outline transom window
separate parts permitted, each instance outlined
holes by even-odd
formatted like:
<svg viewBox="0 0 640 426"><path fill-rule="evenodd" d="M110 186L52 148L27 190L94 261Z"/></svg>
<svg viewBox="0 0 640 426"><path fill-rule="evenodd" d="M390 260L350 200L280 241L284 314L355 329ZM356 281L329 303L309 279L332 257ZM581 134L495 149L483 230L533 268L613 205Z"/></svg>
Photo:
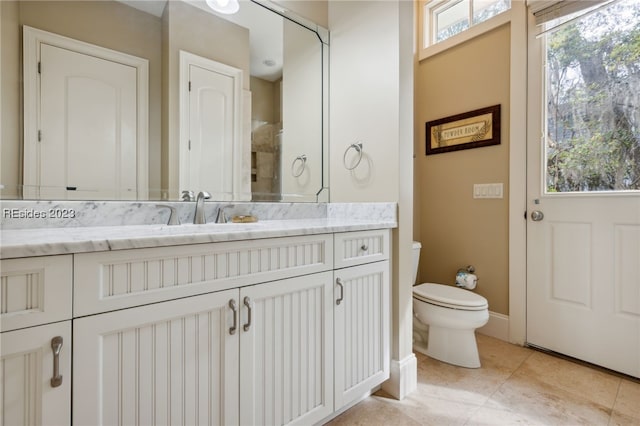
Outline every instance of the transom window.
<svg viewBox="0 0 640 426"><path fill-rule="evenodd" d="M423 9L424 14L423 19L424 24L423 43L425 47L438 43L460 33L501 13L510 9L512 0L432 0L425 3Z"/></svg>

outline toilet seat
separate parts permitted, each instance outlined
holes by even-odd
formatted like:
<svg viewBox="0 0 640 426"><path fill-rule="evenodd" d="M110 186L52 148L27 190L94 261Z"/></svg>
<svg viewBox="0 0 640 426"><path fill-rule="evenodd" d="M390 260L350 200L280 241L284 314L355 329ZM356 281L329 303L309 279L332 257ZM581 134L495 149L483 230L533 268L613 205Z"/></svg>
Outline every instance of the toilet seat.
<svg viewBox="0 0 640 426"><path fill-rule="evenodd" d="M472 311L478 311L488 309L488 301L483 297L470 291L455 287L446 285L430 283L426 283L413 287L413 297L423 302L447 308Z"/></svg>

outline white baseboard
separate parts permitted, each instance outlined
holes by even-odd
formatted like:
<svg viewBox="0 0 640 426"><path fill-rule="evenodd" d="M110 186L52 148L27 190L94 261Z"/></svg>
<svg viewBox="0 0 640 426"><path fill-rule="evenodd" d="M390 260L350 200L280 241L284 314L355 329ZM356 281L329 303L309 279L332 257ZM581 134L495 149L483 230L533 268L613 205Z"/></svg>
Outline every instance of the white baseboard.
<svg viewBox="0 0 640 426"><path fill-rule="evenodd" d="M402 360L391 360L390 373L390 378L382 384L382 389L389 394L398 400L402 399L417 388L417 358L413 352Z"/></svg>
<svg viewBox="0 0 640 426"><path fill-rule="evenodd" d="M509 316L502 314L489 311L489 319L486 325L476 330L479 333L502 340L508 342L509 340Z"/></svg>

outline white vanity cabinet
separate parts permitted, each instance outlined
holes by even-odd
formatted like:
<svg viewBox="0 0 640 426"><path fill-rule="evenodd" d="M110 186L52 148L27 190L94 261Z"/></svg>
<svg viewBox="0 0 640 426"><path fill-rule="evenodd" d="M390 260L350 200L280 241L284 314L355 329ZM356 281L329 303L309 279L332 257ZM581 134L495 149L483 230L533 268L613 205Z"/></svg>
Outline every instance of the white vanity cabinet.
<svg viewBox="0 0 640 426"><path fill-rule="evenodd" d="M73 424L127 424L314 424L333 412L333 235L322 235L81 254L76 256L75 272L76 300L74 326L74 361Z"/></svg>
<svg viewBox="0 0 640 426"><path fill-rule="evenodd" d="M335 323L335 355L334 359L335 377L335 407L336 411L361 398L388 378L390 373L390 313L391 301L389 271L389 238L390 234L388 230L367 231L335 234L335 290L334 301Z"/></svg>
<svg viewBox="0 0 640 426"><path fill-rule="evenodd" d="M388 379L390 354L389 229L375 230L117 250L2 260L2 347L1 426L13 424L92 425L121 424L203 424L252 425L319 424ZM62 350L54 357L52 338L62 337ZM51 377L62 375L62 385L52 388Z"/></svg>
<svg viewBox="0 0 640 426"><path fill-rule="evenodd" d="M1 279L0 284L0 324L2 331L0 338L0 425L32 425L47 424L58 425L71 424L71 327L72 255L0 260Z"/></svg>

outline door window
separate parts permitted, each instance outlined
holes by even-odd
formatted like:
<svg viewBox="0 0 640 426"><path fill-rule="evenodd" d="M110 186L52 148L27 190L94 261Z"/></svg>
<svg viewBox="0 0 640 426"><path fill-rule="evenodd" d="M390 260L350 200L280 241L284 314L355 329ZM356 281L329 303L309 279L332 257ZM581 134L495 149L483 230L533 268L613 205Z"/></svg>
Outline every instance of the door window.
<svg viewBox="0 0 640 426"><path fill-rule="evenodd" d="M565 17L546 23L545 42L545 92L546 100L544 124L546 164L545 184L547 193L591 192L598 191L629 191L640 190L640 3L636 0L624 0L606 5L587 12L581 11L579 17Z"/></svg>

